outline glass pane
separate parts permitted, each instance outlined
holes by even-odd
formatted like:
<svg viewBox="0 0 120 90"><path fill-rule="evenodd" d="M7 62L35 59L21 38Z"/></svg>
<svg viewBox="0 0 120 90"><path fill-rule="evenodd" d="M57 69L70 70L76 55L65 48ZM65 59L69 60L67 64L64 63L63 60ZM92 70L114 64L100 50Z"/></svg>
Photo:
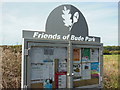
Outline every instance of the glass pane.
<svg viewBox="0 0 120 90"><path fill-rule="evenodd" d="M31 77L30 76L31 80L31 88L66 88L66 83L67 79L66 81L67 65L67 50L66 48L52 47L32 47L30 51L31 68L31 73L30 71Z"/></svg>
<svg viewBox="0 0 120 90"><path fill-rule="evenodd" d="M73 87L78 87L79 85L79 83L78 83L81 79L81 49L76 49L78 48L74 49L73 50L73 74L74 72L73 81Z"/></svg>
<svg viewBox="0 0 120 90"><path fill-rule="evenodd" d="M80 63L80 71L79 78L80 76L79 80L78 80L74 78L74 82L73 83L74 87L86 86L89 85L98 84L99 82L99 62L98 61L99 57L98 59L99 54L98 53L98 49L83 48L82 47L79 51L81 52L78 54L82 54L79 56L81 56L79 61L80 61L79 65ZM75 67L75 63L74 64L73 67L74 65L73 69ZM74 59L74 63L76 61ZM74 50L73 50L74 52L76 51ZM75 58L75 54L74 57ZM75 75L74 76L75 78Z"/></svg>

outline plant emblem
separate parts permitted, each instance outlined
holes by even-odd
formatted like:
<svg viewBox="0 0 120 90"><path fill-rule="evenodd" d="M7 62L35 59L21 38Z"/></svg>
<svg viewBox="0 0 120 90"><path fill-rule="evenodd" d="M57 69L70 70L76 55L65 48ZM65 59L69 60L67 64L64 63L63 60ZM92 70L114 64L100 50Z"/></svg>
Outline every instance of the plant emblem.
<svg viewBox="0 0 120 90"><path fill-rule="evenodd" d="M64 9L62 10L63 14L62 15L63 21L65 26L69 28L69 30L70 32L75 22L76 23L78 21L79 17L79 13L77 12L74 13L73 18L72 20L71 18L72 14L71 14L69 9L67 9L64 5Z"/></svg>

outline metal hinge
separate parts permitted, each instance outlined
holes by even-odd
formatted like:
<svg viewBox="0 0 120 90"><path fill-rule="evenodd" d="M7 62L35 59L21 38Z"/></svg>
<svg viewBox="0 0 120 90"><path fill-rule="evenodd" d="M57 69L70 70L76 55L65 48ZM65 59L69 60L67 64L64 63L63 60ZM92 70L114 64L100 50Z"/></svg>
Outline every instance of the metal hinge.
<svg viewBox="0 0 120 90"><path fill-rule="evenodd" d="M101 48L100 51L100 55L103 55L103 48Z"/></svg>
<svg viewBox="0 0 120 90"><path fill-rule="evenodd" d="M30 48L26 49L25 50L25 55L29 55L29 52Z"/></svg>
<svg viewBox="0 0 120 90"><path fill-rule="evenodd" d="M72 74L70 75L70 73L68 73L67 72L67 76L73 76L74 76L74 73L71 73Z"/></svg>
<svg viewBox="0 0 120 90"><path fill-rule="evenodd" d="M24 89L22 90L26 90L28 87L28 85L24 85Z"/></svg>
<svg viewBox="0 0 120 90"><path fill-rule="evenodd" d="M102 82L103 81L103 77L101 75L100 77L100 81Z"/></svg>

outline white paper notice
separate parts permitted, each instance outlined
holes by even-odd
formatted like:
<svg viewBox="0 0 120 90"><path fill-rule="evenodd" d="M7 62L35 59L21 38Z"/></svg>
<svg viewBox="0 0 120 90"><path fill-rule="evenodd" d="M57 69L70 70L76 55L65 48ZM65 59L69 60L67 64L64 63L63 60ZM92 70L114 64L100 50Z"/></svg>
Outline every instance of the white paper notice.
<svg viewBox="0 0 120 90"><path fill-rule="evenodd" d="M58 84L58 88L66 88L66 75L59 75L58 81L59 79Z"/></svg>
<svg viewBox="0 0 120 90"><path fill-rule="evenodd" d="M99 53L98 49L91 49L91 61L98 61L99 59L99 54L98 51Z"/></svg>
<svg viewBox="0 0 120 90"><path fill-rule="evenodd" d="M54 68L53 70L54 66L53 68L53 62L43 62L45 63L41 63L37 64L39 63L35 64L35 63L30 66L32 66L31 75L31 80L32 80L36 81L37 79L37 83L39 79L39 82L44 82L44 80L52 78L53 80L54 78Z"/></svg>
<svg viewBox="0 0 120 90"><path fill-rule="evenodd" d="M86 64L82 64L82 79L91 79L91 72L90 63L84 63Z"/></svg>

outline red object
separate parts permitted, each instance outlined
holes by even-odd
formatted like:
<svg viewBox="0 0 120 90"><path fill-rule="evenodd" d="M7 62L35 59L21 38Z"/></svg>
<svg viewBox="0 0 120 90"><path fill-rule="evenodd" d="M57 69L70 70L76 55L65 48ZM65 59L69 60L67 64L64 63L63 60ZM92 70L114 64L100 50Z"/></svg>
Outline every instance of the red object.
<svg viewBox="0 0 120 90"><path fill-rule="evenodd" d="M58 88L58 84L60 83L58 81L59 77L58 79L59 75L66 75L68 73L66 72L56 72L55 75L55 84L56 88Z"/></svg>

